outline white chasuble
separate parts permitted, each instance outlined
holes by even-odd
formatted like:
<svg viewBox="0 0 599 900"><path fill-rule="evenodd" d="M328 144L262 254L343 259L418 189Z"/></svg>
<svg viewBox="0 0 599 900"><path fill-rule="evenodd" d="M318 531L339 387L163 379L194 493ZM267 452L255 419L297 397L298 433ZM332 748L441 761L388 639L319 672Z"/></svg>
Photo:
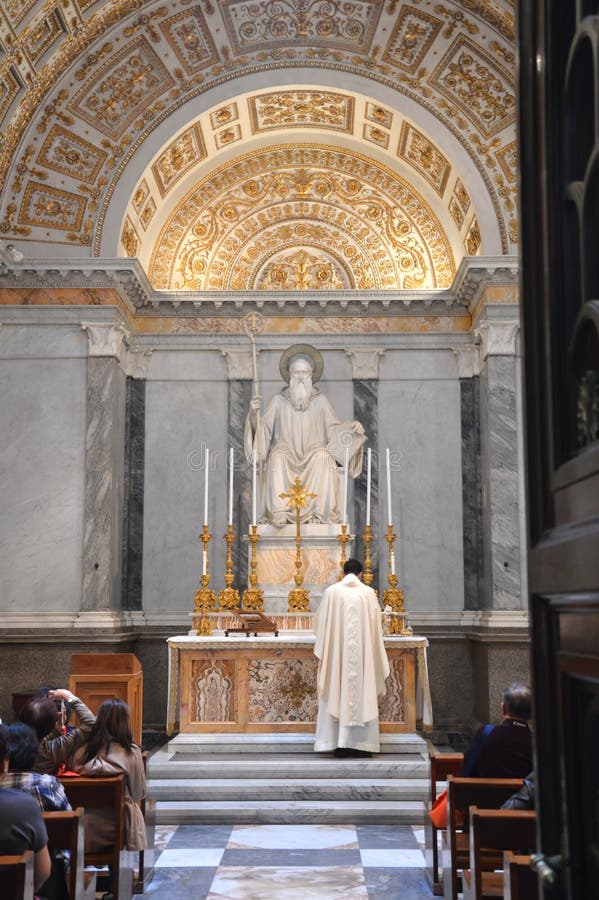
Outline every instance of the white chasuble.
<svg viewBox="0 0 599 900"><path fill-rule="evenodd" d="M320 661L317 680L319 707L314 750L319 751L332 750L339 746L374 752L379 751L378 710L378 698L385 695L385 681L390 671L383 638L380 607L374 591L351 574L326 590L316 617L315 654Z"/></svg>

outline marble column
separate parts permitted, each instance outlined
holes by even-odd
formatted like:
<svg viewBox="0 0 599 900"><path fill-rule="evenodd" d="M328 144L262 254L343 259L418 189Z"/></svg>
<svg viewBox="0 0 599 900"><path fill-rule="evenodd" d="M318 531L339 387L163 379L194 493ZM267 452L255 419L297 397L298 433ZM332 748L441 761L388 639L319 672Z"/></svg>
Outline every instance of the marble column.
<svg viewBox="0 0 599 900"><path fill-rule="evenodd" d="M475 610L479 608L483 594L484 564L482 505L480 411L479 356L477 347L469 345L454 350L457 363L460 382L462 498L463 530L464 609Z"/></svg>
<svg viewBox="0 0 599 900"><path fill-rule="evenodd" d="M386 352L381 348L350 348L346 350L352 366L354 418L362 424L369 439L364 449L370 446L372 450L371 495L371 526L373 537L371 545L371 565L374 577L372 587L378 589L378 552L379 520L378 497L379 475L381 454L378 445L378 394L379 360ZM365 554L362 537L366 523L367 476L366 455L362 473L354 481L354 505L353 528L356 534L356 539L353 550L354 555L363 562Z"/></svg>
<svg viewBox="0 0 599 900"><path fill-rule="evenodd" d="M87 414L85 468L82 600L81 611L102 611L119 609L120 601L120 549L123 447L122 437L124 418L124 376L120 369L119 361L126 332L122 324L82 322L81 326L88 336L87 395Z"/></svg>
<svg viewBox="0 0 599 900"><path fill-rule="evenodd" d="M482 608L488 610L513 610L522 608L525 603L521 595L521 578L520 489L517 422L517 359L514 349L520 321L513 319L482 317L474 329L479 341L480 367L480 396L482 507L484 562Z"/></svg>
<svg viewBox="0 0 599 900"><path fill-rule="evenodd" d="M233 568L235 575L235 586L241 593L247 585L248 559L248 545L246 537L248 533L251 516L251 472L244 455L244 431L246 418L249 411L253 385L252 354L250 348L222 348L221 353L226 358L228 369L228 409L227 448L233 447L235 461L234 484L233 521L236 538L232 548Z"/></svg>
<svg viewBox="0 0 599 900"><path fill-rule="evenodd" d="M142 610L143 539L144 487L145 465L145 420L146 378L151 351L142 352L134 350L127 353L126 362L126 389L123 503L121 605L124 610Z"/></svg>

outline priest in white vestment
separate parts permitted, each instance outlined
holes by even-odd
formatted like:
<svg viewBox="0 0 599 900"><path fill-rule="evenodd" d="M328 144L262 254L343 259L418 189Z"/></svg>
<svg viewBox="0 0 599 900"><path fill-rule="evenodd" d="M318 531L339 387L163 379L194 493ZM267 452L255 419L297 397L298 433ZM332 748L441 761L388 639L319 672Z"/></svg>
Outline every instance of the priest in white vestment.
<svg viewBox="0 0 599 900"><path fill-rule="evenodd" d="M317 684L319 705L314 748L316 752L333 751L339 756L367 756L380 750L378 711L378 699L386 693L385 683L390 671L384 643L380 607L374 590L361 582L362 565L358 560L348 559L344 566L344 579L326 589L316 619L315 655L319 660Z"/></svg>
<svg viewBox="0 0 599 900"><path fill-rule="evenodd" d="M343 465L347 448L348 476L353 478L361 473L363 462L363 446L367 439L361 424L356 421L340 421L327 398L313 385L321 375L323 366L321 354L309 345L295 345L283 353L280 365L281 373L289 385L273 398L262 415L260 396L253 396L245 430L245 453L249 462L255 461L263 467L261 520L279 527L295 521L295 512L280 495L289 492L297 476L309 493L316 494L301 511L301 518L304 523L337 523L341 521L337 463Z"/></svg>

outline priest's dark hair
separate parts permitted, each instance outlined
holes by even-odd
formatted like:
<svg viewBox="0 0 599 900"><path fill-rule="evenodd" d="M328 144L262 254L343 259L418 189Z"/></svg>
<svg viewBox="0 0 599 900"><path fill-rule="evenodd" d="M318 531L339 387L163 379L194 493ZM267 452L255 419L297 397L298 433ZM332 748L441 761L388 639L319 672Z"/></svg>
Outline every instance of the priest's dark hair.
<svg viewBox="0 0 599 900"><path fill-rule="evenodd" d="M345 575L350 574L358 575L363 572L363 567L362 563L358 560L354 558L350 558L344 563L343 570Z"/></svg>

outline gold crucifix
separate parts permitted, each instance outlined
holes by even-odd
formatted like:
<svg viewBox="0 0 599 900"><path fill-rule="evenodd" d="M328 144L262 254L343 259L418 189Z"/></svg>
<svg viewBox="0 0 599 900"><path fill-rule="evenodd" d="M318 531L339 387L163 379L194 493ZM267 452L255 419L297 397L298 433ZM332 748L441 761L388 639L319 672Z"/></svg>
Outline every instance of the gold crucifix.
<svg viewBox="0 0 599 900"><path fill-rule="evenodd" d="M288 493L280 493L280 498L288 501L288 506L295 508L296 516L296 552L295 567L296 571L294 577L296 588L291 590L288 597L289 605L289 612L309 612L309 591L302 587L303 581L303 572L301 550L300 516L302 508L306 506L310 500L316 498L316 494L307 491L305 487L297 476Z"/></svg>

